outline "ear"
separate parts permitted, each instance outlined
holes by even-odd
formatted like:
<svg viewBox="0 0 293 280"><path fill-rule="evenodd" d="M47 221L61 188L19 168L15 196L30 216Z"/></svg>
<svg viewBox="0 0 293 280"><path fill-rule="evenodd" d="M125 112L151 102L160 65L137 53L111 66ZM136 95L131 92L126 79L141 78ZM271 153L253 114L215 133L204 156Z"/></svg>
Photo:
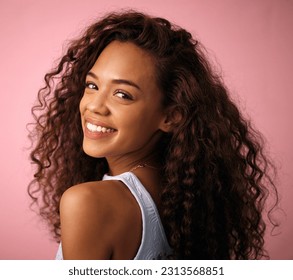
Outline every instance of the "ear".
<svg viewBox="0 0 293 280"><path fill-rule="evenodd" d="M182 115L181 114L178 110L174 110L174 108L170 108L166 110L159 127L163 132L169 133L173 131L174 127L178 125L182 119Z"/></svg>

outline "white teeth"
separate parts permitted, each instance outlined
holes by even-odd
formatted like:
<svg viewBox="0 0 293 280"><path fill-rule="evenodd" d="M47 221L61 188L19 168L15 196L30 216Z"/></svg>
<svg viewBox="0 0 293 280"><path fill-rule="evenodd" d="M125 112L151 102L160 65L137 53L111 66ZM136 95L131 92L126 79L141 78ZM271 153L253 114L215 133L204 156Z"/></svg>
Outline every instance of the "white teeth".
<svg viewBox="0 0 293 280"><path fill-rule="evenodd" d="M116 131L113 129L104 127L95 125L96 124L92 124L87 122L86 125L87 129L91 131L91 132L95 132L110 133Z"/></svg>

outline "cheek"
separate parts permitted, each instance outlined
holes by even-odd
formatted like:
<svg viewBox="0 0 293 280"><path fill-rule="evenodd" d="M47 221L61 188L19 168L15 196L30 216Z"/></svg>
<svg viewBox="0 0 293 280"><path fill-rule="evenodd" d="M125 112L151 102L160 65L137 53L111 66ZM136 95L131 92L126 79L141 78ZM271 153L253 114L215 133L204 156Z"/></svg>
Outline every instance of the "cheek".
<svg viewBox="0 0 293 280"><path fill-rule="evenodd" d="M85 101L85 97L84 94L80 101L79 105L79 109L81 114L84 112L85 108L86 100Z"/></svg>
<svg viewBox="0 0 293 280"><path fill-rule="evenodd" d="M152 134L157 130L159 129L160 116L158 113L151 110L140 110L131 115L131 117L127 125L128 127L132 127L132 130L139 135L148 135Z"/></svg>

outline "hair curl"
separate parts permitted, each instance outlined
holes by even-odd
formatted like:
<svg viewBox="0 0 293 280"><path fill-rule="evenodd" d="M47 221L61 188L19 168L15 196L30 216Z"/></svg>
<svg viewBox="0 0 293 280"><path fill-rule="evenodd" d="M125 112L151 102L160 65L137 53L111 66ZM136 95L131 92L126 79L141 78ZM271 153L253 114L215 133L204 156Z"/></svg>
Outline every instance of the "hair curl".
<svg viewBox="0 0 293 280"><path fill-rule="evenodd" d="M38 92L38 104L31 108L35 121L34 130L30 132L30 136L35 142L31 157L32 161L37 167L34 177L28 188L29 195L39 207L40 214L49 224L56 239L60 239L59 201L65 190L76 184L93 180L100 180L108 168L106 160L93 158L85 154L82 149L82 141L83 135L80 120L79 103L84 91L85 77L104 48L112 41L132 42L151 54L156 60L157 82L164 96L164 105L171 108L173 113L179 117L172 133L165 136L161 143L161 149L164 167L164 181L161 195L162 205L162 218L168 239L173 251L172 258L183 259L255 259L265 256L264 241L265 224L262 215L270 187L277 196L276 189L268 171L271 164L263 152L261 137L242 116L230 98L228 92L220 78L212 70L202 50L200 43L194 40L190 33L162 18L156 18L133 11L120 13L112 13L90 26L80 38L71 42L66 53L55 69L45 75L45 86Z"/></svg>

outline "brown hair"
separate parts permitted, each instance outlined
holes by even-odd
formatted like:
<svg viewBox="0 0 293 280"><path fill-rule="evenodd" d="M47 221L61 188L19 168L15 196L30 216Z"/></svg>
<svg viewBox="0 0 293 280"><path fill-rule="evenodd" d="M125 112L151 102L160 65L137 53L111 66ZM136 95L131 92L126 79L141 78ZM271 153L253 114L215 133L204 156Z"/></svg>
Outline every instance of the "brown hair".
<svg viewBox="0 0 293 280"><path fill-rule="evenodd" d="M79 103L84 91L85 77L104 48L111 42L115 40L132 42L154 56L156 62L157 82L164 95L164 105L170 107L180 117L171 134L166 134L161 143L161 150L164 168L164 183L161 195L162 203L162 218L169 242L173 249L172 258L183 259L238 259L259 258L265 255L264 240L265 224L262 217L262 213L269 190L277 194L276 189L268 171L271 164L264 155L260 136L242 116L228 94L223 82L212 70L203 53L200 43L194 40L190 33L162 18L156 18L133 11L120 13L111 13L90 26L80 38L72 42L56 68L45 75L45 85L38 93L38 104L31 109L36 122L35 128L29 136L36 141L30 158L37 167L34 180L30 183L28 191L34 202L38 204L40 213L49 223L56 239L60 239L59 201L65 190L76 184L93 180L100 180L108 168L106 160L88 157L82 150L82 141L83 135L80 120Z"/></svg>

